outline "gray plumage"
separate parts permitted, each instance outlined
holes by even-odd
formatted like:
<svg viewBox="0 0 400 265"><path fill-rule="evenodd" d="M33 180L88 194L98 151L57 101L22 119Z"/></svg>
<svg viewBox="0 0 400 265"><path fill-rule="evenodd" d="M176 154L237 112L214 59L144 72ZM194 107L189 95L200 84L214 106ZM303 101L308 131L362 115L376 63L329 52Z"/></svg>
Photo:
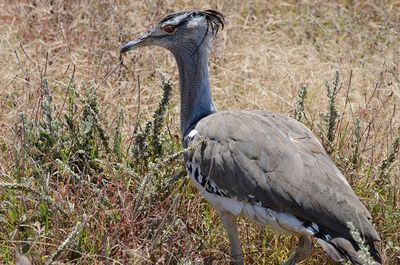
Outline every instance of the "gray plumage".
<svg viewBox="0 0 400 265"><path fill-rule="evenodd" d="M288 117L268 112L242 111L225 111L206 117L197 124L195 128L199 133L188 143L189 147L200 138L203 143L187 154L187 160L194 159L204 172L209 172L208 177L213 180L218 187L228 192L229 197L235 197L239 200L247 201L249 193L264 206L279 211L289 212L299 217L319 224L328 228L333 226L338 233L346 233L348 229L345 223L354 220L359 220L353 225L369 239L378 239L378 235L369 221L371 217L344 179L340 173L313 134L302 124Z"/></svg>
<svg viewBox="0 0 400 265"><path fill-rule="evenodd" d="M217 187L225 191L228 197L236 198L240 201L260 202L263 207L292 214L302 220L318 224L321 231L333 239L337 237L352 241L347 222L352 222L363 235L369 244L380 239L371 222L371 218L368 212L356 196L314 135L305 126L293 119L279 114L260 111L227 111L214 114L203 119L193 128L198 131L197 135L186 142L188 146L196 146L196 142L201 141L194 150L186 154L185 159L199 165L203 172L209 172L206 177L213 181Z"/></svg>
<svg viewBox="0 0 400 265"><path fill-rule="evenodd" d="M209 202L213 204L227 230L231 245L232 264L243 264L243 259L236 227L236 215L244 215L262 224L270 224L278 231L295 234L300 237L298 249L285 264L293 264L307 257L311 252L311 237L316 238L326 252L336 261L348 259L355 264L365 264L358 252L359 248L349 232L348 222L352 223L363 236L372 256L377 263L381 262L379 254L375 249L374 242L379 240L379 236L371 223L371 216L354 193L344 177L334 164L312 132L302 124L293 119L279 114L262 111L229 111L217 112L212 101L208 75L208 52L212 38L223 24L224 20L222 15L216 11L208 10L175 13L167 16L153 29L137 40L127 43L121 50L121 53L140 46L157 45L170 50L176 59L179 71L181 99L181 127L183 146L190 148L185 154L185 162L193 182Z"/></svg>

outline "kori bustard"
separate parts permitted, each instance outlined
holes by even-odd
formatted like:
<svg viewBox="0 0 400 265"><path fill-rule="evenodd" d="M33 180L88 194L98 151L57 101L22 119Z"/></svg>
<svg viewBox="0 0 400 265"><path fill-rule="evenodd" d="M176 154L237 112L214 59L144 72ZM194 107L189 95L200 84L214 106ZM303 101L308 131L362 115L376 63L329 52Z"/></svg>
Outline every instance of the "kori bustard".
<svg viewBox="0 0 400 265"><path fill-rule="evenodd" d="M243 256L237 230L237 216L243 215L263 225L270 224L275 231L293 234L299 237L299 243L294 253L284 264L294 264L310 256L313 237L335 261L349 260L354 264L365 264L359 255L360 249L350 234L348 224L352 223L362 235L372 257L376 263L381 263L381 258L375 247L374 242L380 239L371 222L371 216L352 190L345 178L333 163L313 133L298 121L280 114L263 111L246 111L242 110L217 112L212 100L208 72L208 55L212 40L224 25L224 18L222 14L212 9L202 11L184 11L171 14L162 19L157 25L138 38L125 44L121 49L121 53L143 46L160 46L170 51L176 59L179 72L180 94L181 99L180 122L183 146L189 150L184 154L185 165L194 184L215 208L228 234L230 245L231 264L243 264Z"/></svg>

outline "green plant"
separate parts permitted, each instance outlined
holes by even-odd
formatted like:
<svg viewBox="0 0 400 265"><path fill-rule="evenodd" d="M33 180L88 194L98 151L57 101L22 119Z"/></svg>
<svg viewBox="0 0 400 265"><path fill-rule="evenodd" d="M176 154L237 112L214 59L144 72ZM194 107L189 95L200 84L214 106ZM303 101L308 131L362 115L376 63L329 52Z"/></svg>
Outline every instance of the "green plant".
<svg viewBox="0 0 400 265"><path fill-rule="evenodd" d="M300 121L304 118L305 114L305 102L307 97L308 87L305 85L303 85L299 91L298 91L296 103L295 114L295 120L296 118L299 122Z"/></svg>
<svg viewBox="0 0 400 265"><path fill-rule="evenodd" d="M165 115L167 108L168 103L170 99L172 88L170 81L162 75L161 77L162 81L161 87L163 91L162 98L158 106L154 112L152 119L146 122L144 128L140 127L139 118L137 122L138 123L135 129L133 137L133 145L132 152L133 158L134 163L138 163L143 165L148 164L149 161L154 162L158 158L163 156L163 146L166 141L165 134L161 131L164 125ZM146 171L147 167L143 169Z"/></svg>
<svg viewBox="0 0 400 265"><path fill-rule="evenodd" d="M361 161L360 146L362 139L361 131L360 122L359 118L355 118L354 123L354 129L352 143L351 141L352 153L351 162L353 170L360 166Z"/></svg>
<svg viewBox="0 0 400 265"><path fill-rule="evenodd" d="M332 146L335 139L335 134L337 121L339 116L336 106L336 100L337 94L341 86L339 75L339 71L336 71L334 78L331 84L328 83L328 81L325 81L325 87L327 92L328 102L328 110L323 116L325 120L326 124L326 135L327 143L325 147L328 153L331 153L333 150Z"/></svg>

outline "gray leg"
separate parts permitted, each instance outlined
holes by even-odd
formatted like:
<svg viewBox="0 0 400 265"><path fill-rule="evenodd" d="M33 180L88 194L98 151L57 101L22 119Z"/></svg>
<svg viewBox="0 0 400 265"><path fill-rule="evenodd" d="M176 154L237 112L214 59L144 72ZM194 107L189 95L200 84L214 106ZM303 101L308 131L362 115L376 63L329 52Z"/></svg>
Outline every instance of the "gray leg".
<svg viewBox="0 0 400 265"><path fill-rule="evenodd" d="M230 264L235 265L242 265L244 264L240 241L238 237L236 216L235 216L228 212L223 212L217 211L217 212L221 219L223 225L227 232L229 238L230 244L230 250L231 260Z"/></svg>
<svg viewBox="0 0 400 265"><path fill-rule="evenodd" d="M306 236L301 236L299 239L298 245L295 251L295 253L282 265L294 265L299 261L301 261L305 259L309 256L310 256L312 249L312 243L311 238L310 238Z"/></svg>

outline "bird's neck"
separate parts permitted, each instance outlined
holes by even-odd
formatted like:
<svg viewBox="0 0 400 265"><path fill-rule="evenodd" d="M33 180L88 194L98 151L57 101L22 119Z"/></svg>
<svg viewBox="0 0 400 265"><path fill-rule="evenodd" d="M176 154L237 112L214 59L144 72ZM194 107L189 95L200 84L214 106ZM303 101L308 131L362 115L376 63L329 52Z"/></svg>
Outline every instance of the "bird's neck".
<svg viewBox="0 0 400 265"><path fill-rule="evenodd" d="M176 53L174 53L177 63L179 71L181 102L181 111L180 115L181 125L181 131L183 139L186 137L192 127L201 119L215 112L216 112L212 99L209 80L208 69L208 53L207 49L203 44L193 52L192 49L181 49Z"/></svg>

